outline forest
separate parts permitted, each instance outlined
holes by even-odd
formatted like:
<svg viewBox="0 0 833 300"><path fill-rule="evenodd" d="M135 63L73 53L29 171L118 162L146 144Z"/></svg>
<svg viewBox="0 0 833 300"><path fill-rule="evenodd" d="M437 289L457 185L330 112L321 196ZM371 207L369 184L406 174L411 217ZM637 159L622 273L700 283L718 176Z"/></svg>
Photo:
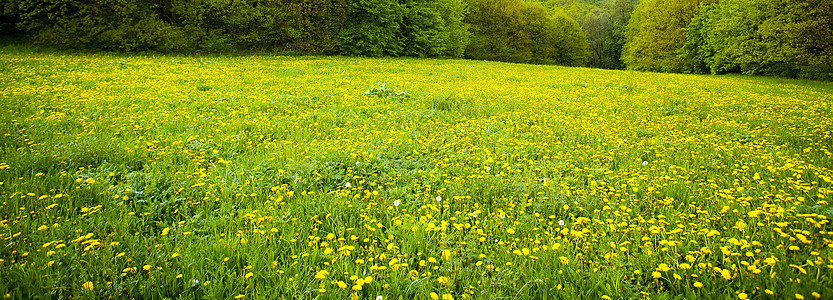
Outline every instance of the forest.
<svg viewBox="0 0 833 300"><path fill-rule="evenodd" d="M0 5L0 33L28 36L36 44L59 48L128 52L200 53L273 52L291 54L369 56L449 57L527 63L663 72L713 74L733 73L828 80L833 76L833 0L641 0L262 0L9 0Z"/></svg>

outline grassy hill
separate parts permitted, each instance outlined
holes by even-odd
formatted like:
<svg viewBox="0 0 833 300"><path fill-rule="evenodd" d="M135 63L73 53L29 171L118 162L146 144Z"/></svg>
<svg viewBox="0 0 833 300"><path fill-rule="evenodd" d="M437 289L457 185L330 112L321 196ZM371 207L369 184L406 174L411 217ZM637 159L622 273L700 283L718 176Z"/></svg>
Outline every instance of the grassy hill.
<svg viewBox="0 0 833 300"><path fill-rule="evenodd" d="M833 228L831 147L833 84L765 78L660 74L458 60L255 56L147 56L48 53L8 45L0 49L0 197L0 292L8 297L173 298L426 299L666 298L745 299L833 297Z"/></svg>

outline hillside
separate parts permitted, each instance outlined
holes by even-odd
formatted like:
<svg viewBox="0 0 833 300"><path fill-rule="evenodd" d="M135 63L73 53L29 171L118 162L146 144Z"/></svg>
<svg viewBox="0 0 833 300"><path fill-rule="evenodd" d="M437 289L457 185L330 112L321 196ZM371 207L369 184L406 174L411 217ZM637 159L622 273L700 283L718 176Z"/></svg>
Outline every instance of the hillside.
<svg viewBox="0 0 833 300"><path fill-rule="evenodd" d="M715 299L831 297L832 234L831 93L831 83L747 77L678 75L459 60L388 58L252 56L154 56L102 54L57 54L5 45L0 51L0 234L0 293L15 298L56 297L107 298L253 298L288 297L332 299L398 299L587 298L676 297Z"/></svg>

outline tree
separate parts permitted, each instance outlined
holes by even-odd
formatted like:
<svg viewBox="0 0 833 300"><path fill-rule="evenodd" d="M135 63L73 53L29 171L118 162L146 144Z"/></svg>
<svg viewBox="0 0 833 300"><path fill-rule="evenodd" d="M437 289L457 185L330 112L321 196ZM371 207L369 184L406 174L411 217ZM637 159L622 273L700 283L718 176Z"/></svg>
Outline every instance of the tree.
<svg viewBox="0 0 833 300"><path fill-rule="evenodd" d="M466 57L480 59L514 62L558 64L576 66L586 64L587 49L584 34L574 20L563 13L550 14L544 6L537 2L528 2L516 0L469 0L469 14L466 18L466 22L471 24L472 38L466 50Z"/></svg>
<svg viewBox="0 0 833 300"><path fill-rule="evenodd" d="M399 36L402 22L405 11L396 0L347 0L347 14L345 23L338 33L340 53L348 55L382 56L387 55L396 56L403 52L404 42Z"/></svg>
<svg viewBox="0 0 833 300"><path fill-rule="evenodd" d="M628 26L622 60L629 69L651 71L680 72L683 68L683 61L678 55L678 49L685 43L686 29L697 12L700 5L712 3L716 0L645 0L639 2L634 10Z"/></svg>
<svg viewBox="0 0 833 300"><path fill-rule="evenodd" d="M833 2L826 0L806 0L798 1L776 0L725 0L714 8L714 13L710 18L713 24L707 27L705 34L707 47L714 50L707 62L713 74L738 71L748 74L760 74L793 77L803 77L825 79L833 78L833 34L829 28L833 28Z"/></svg>
<svg viewBox="0 0 833 300"><path fill-rule="evenodd" d="M463 3L458 0L405 0L400 3L406 11L402 21L401 32L404 43L404 54L417 57L440 56L460 57L468 39L467 26L462 21L465 10Z"/></svg>

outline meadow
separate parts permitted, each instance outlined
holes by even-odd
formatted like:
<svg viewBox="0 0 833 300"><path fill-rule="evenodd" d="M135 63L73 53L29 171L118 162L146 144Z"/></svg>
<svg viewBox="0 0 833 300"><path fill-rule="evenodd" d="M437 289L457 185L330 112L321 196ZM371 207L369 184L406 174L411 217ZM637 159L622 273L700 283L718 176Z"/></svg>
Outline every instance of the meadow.
<svg viewBox="0 0 833 300"><path fill-rule="evenodd" d="M833 298L833 209L829 203L833 193L833 83L768 78L666 74L440 59L271 56L184 56L59 53L5 45L0 52L0 295L14 299L61 298L94 299L265 299L631 299L798 299Z"/></svg>

